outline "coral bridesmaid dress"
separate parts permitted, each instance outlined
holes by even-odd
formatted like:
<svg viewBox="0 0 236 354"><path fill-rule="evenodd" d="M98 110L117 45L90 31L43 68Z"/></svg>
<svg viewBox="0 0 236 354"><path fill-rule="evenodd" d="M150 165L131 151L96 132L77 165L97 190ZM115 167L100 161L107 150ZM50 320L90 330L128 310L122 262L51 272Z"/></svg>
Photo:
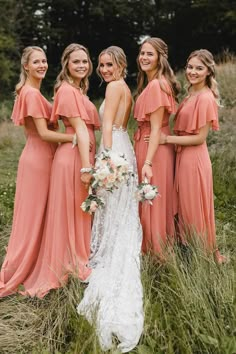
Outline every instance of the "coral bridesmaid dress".
<svg viewBox="0 0 236 354"><path fill-rule="evenodd" d="M143 230L143 240L142 249L145 254L150 250L157 254L162 255L164 249L167 244L168 240L172 240L174 236L173 192L174 176L174 166L175 156L174 147L170 144L159 145L152 162L152 167L153 175L151 183L157 186L160 194L153 202L153 206L147 203L140 204L140 217ZM138 123L138 128L134 136L135 144L135 151L137 162L139 178L139 182L141 182L141 173L146 157L148 145L144 140L144 136L150 134L150 117L151 113L156 111L159 107L165 107L164 117L162 123L162 132L169 135L170 134L169 121L170 114L175 112L176 108L176 104L172 95L162 90L159 79L154 79L148 83L147 87L145 88L137 99L134 109L134 117ZM166 80L162 78L162 84L168 92L172 92Z"/></svg>
<svg viewBox="0 0 236 354"><path fill-rule="evenodd" d="M176 160L175 193L175 213L178 213L180 234L183 242L185 238L185 233L194 231L201 236L204 243L207 248L213 252L216 247L214 205L212 168L207 146L206 141L202 144L193 146L178 146ZM201 92L197 95L183 101L178 110L175 119L174 131L176 135L186 135L197 134L200 128L204 127L210 121L213 130L219 130L217 105L211 90Z"/></svg>
<svg viewBox="0 0 236 354"><path fill-rule="evenodd" d="M71 143L64 143L59 146L56 152L52 168L48 206L43 238L39 256L34 271L24 283L25 290L24 294L32 296L43 297L52 289L61 287L67 280L68 274L72 273L82 280L86 279L91 271L87 266L90 253L91 217L89 214L83 212L80 206L87 196L87 192L80 178L81 160L78 147L72 148ZM93 146L90 156L90 163L94 163L96 144L94 130L100 127L99 117L96 109L92 102L77 89L65 82L64 82L59 89L55 97L51 121L55 122L62 116L68 118L63 118L63 122L68 133L75 133L69 122L68 117L81 117L86 123Z"/></svg>
<svg viewBox="0 0 236 354"><path fill-rule="evenodd" d="M19 161L16 185L16 189L13 220L13 224L6 255L0 274L0 297L6 296L16 292L18 287L29 275L32 271L36 261L38 254L42 237L49 186L51 168L56 145L43 141L39 136L32 117L49 119L51 114L51 104L41 95L40 91L25 84L22 88L20 94L16 99L12 114L12 119L15 125L24 125L27 139Z"/></svg>

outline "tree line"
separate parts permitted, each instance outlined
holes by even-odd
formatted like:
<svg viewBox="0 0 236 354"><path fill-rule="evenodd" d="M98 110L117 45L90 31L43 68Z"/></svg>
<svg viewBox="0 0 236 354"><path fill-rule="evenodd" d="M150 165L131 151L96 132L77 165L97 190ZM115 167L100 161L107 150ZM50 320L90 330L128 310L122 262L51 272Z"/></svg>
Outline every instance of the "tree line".
<svg viewBox="0 0 236 354"><path fill-rule="evenodd" d="M19 75L21 51L26 45L37 45L43 47L47 54L49 65L48 73L44 83L44 90L51 93L56 76L60 69L60 57L65 47L72 42L80 43L88 47L95 67L97 63L97 57L100 51L110 45L117 45L122 47L128 56L128 80L131 85L135 84L136 74L136 59L140 42L143 37L148 35L160 37L165 40L169 47L169 60L175 71L184 66L187 57L193 49L206 48L218 56L225 52L235 53L236 47L236 1L228 0L99 0L0 0L0 97L5 98L11 95ZM91 79L90 96L96 97L98 89L98 80L94 74Z"/></svg>

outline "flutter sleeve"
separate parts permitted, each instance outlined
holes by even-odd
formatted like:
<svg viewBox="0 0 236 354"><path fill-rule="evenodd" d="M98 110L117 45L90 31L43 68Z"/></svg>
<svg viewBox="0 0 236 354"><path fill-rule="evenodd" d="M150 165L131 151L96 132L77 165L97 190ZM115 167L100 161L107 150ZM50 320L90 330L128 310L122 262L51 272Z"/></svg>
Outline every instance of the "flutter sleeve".
<svg viewBox="0 0 236 354"><path fill-rule="evenodd" d="M79 91L79 90L68 84L64 82L58 90L55 96L53 105L52 114L50 120L51 122L55 122L61 117L72 118L79 117L84 120L87 124L91 124L90 119L85 108L83 100L83 95Z"/></svg>
<svg viewBox="0 0 236 354"><path fill-rule="evenodd" d="M176 117L176 121L174 129L175 132L180 131L184 131L190 134L198 134L200 129L210 122L211 124L212 130L219 130L218 111L217 104L213 95L211 92L207 92L197 96L195 100L188 108L186 104L186 112L183 112L186 117L183 119L178 119L178 111ZM183 111L185 108L183 105ZM181 109L180 114L181 116Z"/></svg>
<svg viewBox="0 0 236 354"><path fill-rule="evenodd" d="M175 113L176 109L176 103L171 93L171 90L166 80L153 79L147 86L138 98L135 104L134 111L134 118L140 121L149 121L151 113L155 112L159 107L165 107L169 114Z"/></svg>
<svg viewBox="0 0 236 354"><path fill-rule="evenodd" d="M11 118L15 125L25 125L25 118L29 116L35 118L43 118L49 120L50 118L52 106L44 97L39 90L32 88L25 88L27 89L22 88L22 90L15 100Z"/></svg>

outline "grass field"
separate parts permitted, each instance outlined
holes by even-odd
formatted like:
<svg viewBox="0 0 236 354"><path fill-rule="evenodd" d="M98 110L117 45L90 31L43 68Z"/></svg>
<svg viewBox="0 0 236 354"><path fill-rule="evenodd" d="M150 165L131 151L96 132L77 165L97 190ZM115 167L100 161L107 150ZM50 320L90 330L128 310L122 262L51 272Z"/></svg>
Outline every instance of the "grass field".
<svg viewBox="0 0 236 354"><path fill-rule="evenodd" d="M236 354L236 284L235 277L236 263L235 248L236 226L235 216L236 176L235 146L236 138L236 110L235 93L236 67L235 60L222 64L218 68L218 76L224 107L220 109L220 132L209 134L208 143L213 167L217 236L219 248L231 260L227 265L217 266L211 257L207 257L196 242L187 250L176 248L174 253L170 253L166 263L162 265L158 264L149 256L145 256L142 261L142 279L144 290L144 299L145 321L144 331L139 344L131 353L147 354ZM101 354L95 331L83 318L78 316L75 309L83 294L85 285L72 278L65 287L49 294L42 300L25 298L17 294L0 300L0 354L78 354ZM14 127L9 121L10 103L1 103L0 112L0 262L2 261L10 232L16 173L18 159L25 141L21 128ZM131 121L129 131L131 135L134 129ZM115 349L109 353L118 354Z"/></svg>

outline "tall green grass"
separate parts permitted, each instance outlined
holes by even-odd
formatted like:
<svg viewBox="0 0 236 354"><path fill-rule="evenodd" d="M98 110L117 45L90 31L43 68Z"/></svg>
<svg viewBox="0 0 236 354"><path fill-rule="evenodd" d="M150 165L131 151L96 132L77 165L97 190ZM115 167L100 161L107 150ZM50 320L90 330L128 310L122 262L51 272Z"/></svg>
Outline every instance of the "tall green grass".
<svg viewBox="0 0 236 354"><path fill-rule="evenodd" d="M224 107L220 109L220 120L221 130L210 134L208 143L213 166L217 237L219 247L230 260L229 264L217 266L212 257L206 255L194 236L188 249L174 245L174 250L167 255L167 261L160 265L150 254L142 258L142 280L144 292L144 301L145 321L144 330L139 344L131 353L147 354L236 354L236 327L235 272L236 268L235 243L236 226L235 221L235 155L234 151L236 131L235 122L236 111L234 97L236 65L232 59L229 63L222 63L218 68L218 72ZM102 354L96 335L96 329L76 313L76 306L82 297L85 286L72 276L67 285L60 289L50 293L42 300L26 298L18 295L0 299L0 354L79 354ZM10 232L15 178L18 158L24 143L24 136L21 129L13 128L5 120L0 126L0 140L8 142L0 144L0 210L5 216L1 218L0 241L0 264L3 259ZM136 122L130 121L129 132L132 137ZM109 353L118 354L116 348ZM182 72L179 77L184 81Z"/></svg>

